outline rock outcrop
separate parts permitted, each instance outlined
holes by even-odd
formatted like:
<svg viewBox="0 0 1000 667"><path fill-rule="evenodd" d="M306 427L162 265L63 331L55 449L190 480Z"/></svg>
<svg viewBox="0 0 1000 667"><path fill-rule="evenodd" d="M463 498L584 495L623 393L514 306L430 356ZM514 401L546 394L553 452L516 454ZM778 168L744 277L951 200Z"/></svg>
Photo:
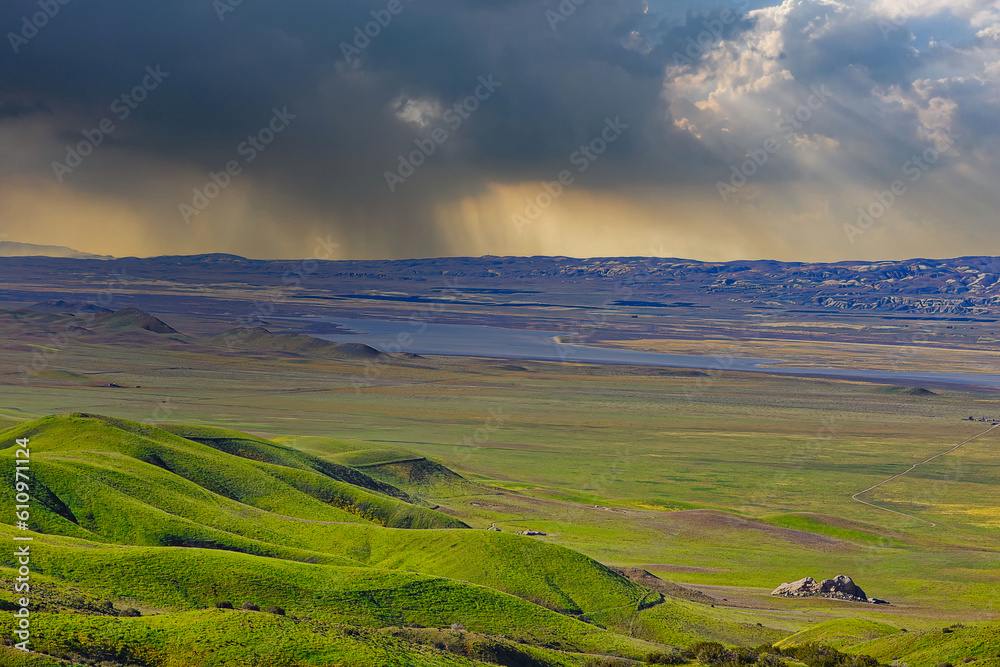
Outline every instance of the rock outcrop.
<svg viewBox="0 0 1000 667"><path fill-rule="evenodd" d="M790 597L802 597L814 595L820 593L820 588L814 578L810 577L805 577L792 583L783 583L772 591L771 595Z"/></svg>
<svg viewBox="0 0 1000 667"><path fill-rule="evenodd" d="M791 583L783 583L772 591L771 595L789 597L800 597L819 596L861 602L867 602L885 604L884 600L869 599L863 589L856 585L850 577L845 575L839 575L831 579L825 579L817 583L813 577L806 577Z"/></svg>
<svg viewBox="0 0 1000 667"><path fill-rule="evenodd" d="M839 575L832 579L827 579L820 582L820 593L825 596L860 601L868 601L867 596L863 590L855 584L851 578L845 575Z"/></svg>

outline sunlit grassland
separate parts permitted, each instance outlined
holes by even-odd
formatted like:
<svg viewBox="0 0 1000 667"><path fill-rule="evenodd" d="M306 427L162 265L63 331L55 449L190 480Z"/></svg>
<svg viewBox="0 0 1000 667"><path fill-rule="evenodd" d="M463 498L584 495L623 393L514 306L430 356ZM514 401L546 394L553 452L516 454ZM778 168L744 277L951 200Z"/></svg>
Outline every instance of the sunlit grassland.
<svg viewBox="0 0 1000 667"><path fill-rule="evenodd" d="M937 396L912 396L873 384L722 373L693 376L662 375L655 370L518 362L526 371L500 369L504 362L435 358L365 366L351 362L212 357L175 351L122 349L115 360L120 385L142 384L142 390L101 389L72 378L40 378L25 385L9 379L1 416L17 419L75 410L113 414L142 421L225 426L272 437L334 462L343 453L371 448L400 449L439 461L474 481L515 492L436 498L445 510L478 529L495 522L505 532L529 528L549 533L539 540L569 546L608 564L641 565L667 578L700 585L745 587L759 597L783 581L848 573L871 594L897 603L887 609L829 601L769 600L795 624L850 614L915 628L940 624L940 618L991 618L996 614L997 544L994 525L1000 481L994 465L1000 433L994 432L865 496L867 500L937 523L938 527L851 501L850 496L985 429L983 424L965 419L971 414L996 414L996 393L933 388ZM69 371L104 372L95 352L82 343L63 352L55 363ZM668 512L699 509L735 511L744 522L723 521L710 512Z"/></svg>

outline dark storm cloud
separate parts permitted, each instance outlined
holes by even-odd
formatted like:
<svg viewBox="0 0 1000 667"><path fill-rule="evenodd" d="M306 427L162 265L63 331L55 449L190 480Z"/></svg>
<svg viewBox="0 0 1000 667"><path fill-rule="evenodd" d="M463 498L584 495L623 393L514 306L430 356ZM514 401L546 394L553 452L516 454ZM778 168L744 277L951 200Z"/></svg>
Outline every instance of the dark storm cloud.
<svg viewBox="0 0 1000 667"><path fill-rule="evenodd" d="M599 129L608 114L621 114L654 132L664 112L659 90L664 66L672 49L662 44L648 55L625 49L621 41L644 22L641 3L624 1L584 4L553 32L543 12L559 3L515 2L402 1L403 11L361 52L359 71L346 64L340 44L353 41L355 27L372 20L370 12L384 9L387 2L244 2L219 20L210 1L142 3L103 0L67 4L15 58L5 52L0 71L7 93L30 95L81 122L103 116L112 100L136 86L147 65L159 65L171 74L168 83L133 118L130 148L199 161L208 169L230 150L235 139L259 126L274 105L294 105L309 140L297 148L319 167L359 181L359 166L370 166L378 183L384 162L409 145L420 130L391 116L395 98L434 99L448 105L469 95L478 76L492 73L504 86L462 131L463 159L490 168L515 170L547 159L562 160L567 151ZM18 0L0 8L0 25L13 26L38 6ZM650 139L618 151L624 160ZM286 147L281 162L300 157ZM654 142L668 139L662 129Z"/></svg>
<svg viewBox="0 0 1000 667"><path fill-rule="evenodd" d="M552 179L573 151L599 134L609 116L630 126L581 187L594 192L712 185L731 163L773 130L767 114L798 105L813 84L828 84L839 92L835 113L818 114L808 132L837 141L857 172L874 175L906 154L925 118L894 101L872 104L872 90L896 87L912 97L912 83L931 62L959 62L968 55L936 46L915 52L908 27L883 35L871 13L833 2L791 2L761 10L780 24L760 28L760 15L746 16L746 0L700 3L669 15L639 0L589 0L578 5L568 0L399 0L398 13L389 14L390 0L213 0L126 2L122 0L41 0L55 11L33 35L23 22L41 11L38 0L8 0L0 6L0 26L9 42L0 46L0 121L11 123L37 118L47 132L16 139L33 159L0 167L6 173L30 172L52 180L51 162L62 159L67 146L107 118L116 125L96 152L66 179L71 189L142 203L151 225L178 224L177 204L191 200L192 189L236 157L238 145L267 124L276 108L296 118L239 177L251 187L249 208L294 230L298 219L328 219L345 241L381 247L386 255L437 254L448 245L434 215L440 203L485 193L491 185ZM778 60L792 81L786 85L747 83L726 109L688 109L701 134L678 124L685 94L701 105L709 91L726 95L740 87L727 79L742 67L730 51L752 39L767 39L769 30L784 43ZM443 112L474 93L481 77L491 76L500 84L415 173L390 193L384 174L436 128L447 127ZM985 128L991 117L976 100L992 95L985 83L955 80L940 96L966 101L953 117ZM152 66L169 74L123 119L119 111ZM796 178L797 164L777 158L759 182ZM375 11L387 22L376 36L354 42ZM760 111L756 122L743 109Z"/></svg>
<svg viewBox="0 0 1000 667"><path fill-rule="evenodd" d="M0 102L0 119L7 118L17 118L31 114L42 113L51 113L51 109L44 103L40 101L36 101L26 102L15 99L10 99Z"/></svg>
<svg viewBox="0 0 1000 667"><path fill-rule="evenodd" d="M266 122L275 106L298 116L290 129L253 168L254 176L318 209L389 221L387 227L413 225L438 198L476 192L485 181L548 176L572 151L600 131L607 117L619 116L634 129L608 157L604 177L612 181L679 178L691 172L691 163L678 170L671 156L696 150L688 138L670 130L661 91L663 67L672 52L639 1L587 2L553 30L544 11L559 11L558 2L504 1L487 2L402 0L402 11L348 64L341 44L353 44L356 28L372 21L371 11L385 11L387 1L245 2L218 17L218 6L204 0L138 3L116 0L75 1L64 6L16 55L4 53L0 70L6 95L26 96L57 111L62 125L51 128L60 141L68 142L109 114L109 106L141 81L146 67L159 65L170 76L111 137L103 151L119 149L215 171L232 157L235 145ZM478 77L492 74L502 86L417 174L390 198L383 175L426 129L396 118L394 104L400 99L435 101L447 107L473 93ZM75 177L78 184L129 192L135 185L128 174L108 184L108 174L87 163ZM19 0L0 7L0 26L16 27L38 4ZM661 42L645 55L622 44L633 30L644 30Z"/></svg>

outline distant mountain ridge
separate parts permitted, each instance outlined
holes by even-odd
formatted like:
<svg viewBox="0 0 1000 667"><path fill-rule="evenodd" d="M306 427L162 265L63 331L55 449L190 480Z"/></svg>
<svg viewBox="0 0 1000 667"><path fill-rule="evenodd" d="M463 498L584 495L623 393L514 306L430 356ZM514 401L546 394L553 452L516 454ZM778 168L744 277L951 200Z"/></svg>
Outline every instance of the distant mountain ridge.
<svg viewBox="0 0 1000 667"><path fill-rule="evenodd" d="M529 305L566 305L552 300L555 293L572 293L609 307L650 308L805 309L811 312L860 311L921 315L1000 316L1000 258L987 256L934 259L817 263L758 260L715 262L653 257L586 258L552 257L462 257L398 260L343 260L327 261L257 260L222 254L119 259L131 278L140 281L168 279L179 286L233 283L280 286L295 277L305 289L289 294L288 299L369 300L439 303L468 303L474 296L505 308ZM20 270L24 275L57 273L64 280L84 279L92 270L92 264L64 258L4 257L3 267Z"/></svg>
<svg viewBox="0 0 1000 667"><path fill-rule="evenodd" d="M0 241L0 257L21 257L34 256L81 259L91 259L110 260L115 258L109 255L100 255L78 251L68 247L62 246L42 245L16 242Z"/></svg>

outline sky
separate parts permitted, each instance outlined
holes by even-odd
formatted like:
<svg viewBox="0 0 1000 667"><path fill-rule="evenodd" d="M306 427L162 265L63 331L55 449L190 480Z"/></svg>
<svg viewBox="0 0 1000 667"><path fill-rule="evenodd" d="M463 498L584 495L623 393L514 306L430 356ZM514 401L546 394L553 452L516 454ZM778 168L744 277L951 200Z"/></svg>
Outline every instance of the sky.
<svg viewBox="0 0 1000 667"><path fill-rule="evenodd" d="M0 11L0 240L66 246L90 253L130 256L223 252L258 258L387 258L496 255L653 256L719 260L766 258L799 261L867 260L1000 254L1000 0L785 0L325 0L3 0Z"/></svg>

